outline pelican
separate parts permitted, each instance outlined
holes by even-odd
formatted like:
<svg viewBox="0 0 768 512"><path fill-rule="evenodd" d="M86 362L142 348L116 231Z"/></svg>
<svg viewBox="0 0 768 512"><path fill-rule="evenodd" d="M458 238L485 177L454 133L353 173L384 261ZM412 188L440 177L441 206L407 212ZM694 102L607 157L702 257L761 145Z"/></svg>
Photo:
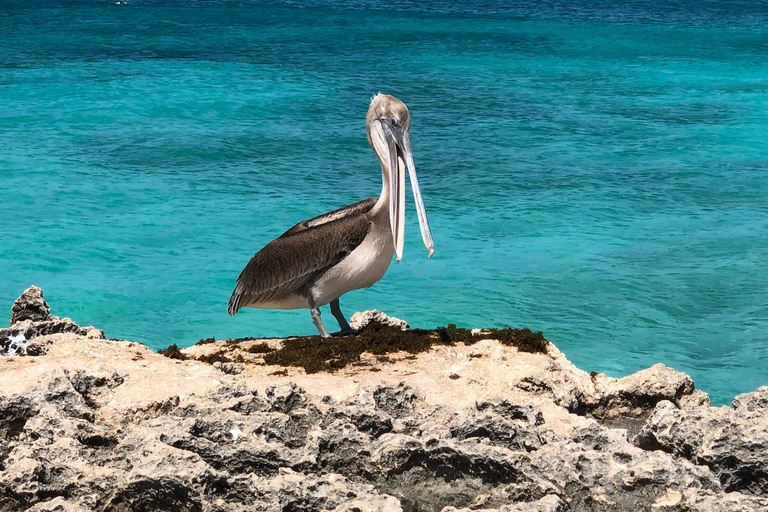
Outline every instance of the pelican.
<svg viewBox="0 0 768 512"><path fill-rule="evenodd" d="M228 305L228 313L233 316L243 307L266 309L292 309L309 308L312 320L322 337L331 337L321 318L320 307L330 303L332 312L342 330L338 334L355 333L340 310L339 297L352 290L371 286L381 279L387 270L394 254L399 263L403 254L405 210L405 169L408 169L423 241L431 257L434 253L434 245L415 170L409 136L410 120L408 107L394 96L379 94L372 99L366 118L367 138L381 165L382 189L379 198L370 198L299 223L265 246L253 256L239 276Z"/></svg>

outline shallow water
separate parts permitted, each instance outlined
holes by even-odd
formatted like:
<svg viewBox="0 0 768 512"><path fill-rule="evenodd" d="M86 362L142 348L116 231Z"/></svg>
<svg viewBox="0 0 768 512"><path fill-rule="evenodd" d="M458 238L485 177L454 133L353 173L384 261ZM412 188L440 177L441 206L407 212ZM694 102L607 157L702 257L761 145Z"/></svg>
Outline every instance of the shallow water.
<svg viewBox="0 0 768 512"><path fill-rule="evenodd" d="M308 312L245 310L231 319L225 309L237 275L256 249L300 220L380 193L380 171L365 139L364 118L370 96L379 90L399 96L411 107L414 156L436 242L436 257L427 260L410 201L404 258L372 289L352 292L341 300L344 311L378 308L418 326L526 326L542 331L581 368L622 376L660 361L688 373L718 404L768 382L768 178L768 17L764 2L518 2L473 2L471 7L440 1L388 4L374 1L318 2L133 1L125 7L110 1L38 2L6 0L0 4L0 254L0 296L7 306L31 283L42 287L55 313L104 328L109 336L142 341L154 348L191 344L201 338L314 333Z"/></svg>

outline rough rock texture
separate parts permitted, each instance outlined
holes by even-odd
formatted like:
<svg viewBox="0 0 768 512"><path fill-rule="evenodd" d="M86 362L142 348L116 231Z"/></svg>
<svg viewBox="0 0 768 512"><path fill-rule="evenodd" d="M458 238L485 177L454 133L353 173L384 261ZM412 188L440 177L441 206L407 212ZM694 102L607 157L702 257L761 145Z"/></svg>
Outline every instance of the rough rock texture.
<svg viewBox="0 0 768 512"><path fill-rule="evenodd" d="M406 321L393 317L391 317L382 312L375 310L369 310L371 311L358 312L354 313L350 320L350 326L356 330L360 330L372 321L376 321L384 325L398 328L404 331L410 328Z"/></svg>
<svg viewBox="0 0 768 512"><path fill-rule="evenodd" d="M30 320L34 322L41 322L51 320L50 308L44 299L42 291L39 287L33 285L23 292L23 293L14 303L11 310L10 325L26 320Z"/></svg>
<svg viewBox="0 0 768 512"><path fill-rule="evenodd" d="M250 340L208 343L178 351L184 359L166 358L137 343L93 338L74 332L45 335L45 355L0 357L0 511L340 511L547 512L580 511L768 511L766 480L768 462L768 387L735 399L733 408L712 408L687 376L660 364L620 380L578 370L551 343L547 354L527 353L490 339L470 344L436 345L427 352L367 358L334 372L305 373L301 368L264 365L264 355L281 340ZM228 344L250 357L239 362L215 360L210 355Z"/></svg>
<svg viewBox="0 0 768 512"><path fill-rule="evenodd" d="M91 327L80 327L68 318L60 318L50 314L50 308L44 299L42 290L35 286L30 286L13 304L11 314L10 327L6 329L0 329L0 355L44 355L53 339L49 335L65 333L73 333L95 339L104 338L104 331Z"/></svg>
<svg viewBox="0 0 768 512"><path fill-rule="evenodd" d="M758 496L768 496L768 433L766 429L768 422L768 387L762 387L754 392L740 395L733 400L733 408L678 407L664 400L657 405L651 418L644 426L636 442L640 446L663 450L684 457L709 468L717 477L727 491L735 490Z"/></svg>

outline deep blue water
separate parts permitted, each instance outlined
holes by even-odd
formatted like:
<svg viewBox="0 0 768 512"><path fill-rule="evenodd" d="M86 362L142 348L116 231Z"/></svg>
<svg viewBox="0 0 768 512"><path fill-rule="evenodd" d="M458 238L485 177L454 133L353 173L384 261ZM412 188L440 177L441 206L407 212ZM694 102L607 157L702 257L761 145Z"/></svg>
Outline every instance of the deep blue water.
<svg viewBox="0 0 768 512"><path fill-rule="evenodd" d="M228 318L225 307L238 273L257 249L298 221L379 193L380 169L365 139L364 118L371 95L380 91L398 96L411 107L413 151L436 243L436 257L427 260L410 198L405 255L374 288L350 293L341 299L344 312L377 308L424 328L453 322L463 326L526 326L542 331L580 367L620 377L660 361L688 373L719 404L768 382L768 20L765 1L593 2L383 2L375 1L251 2L134 0L124 7L109 1L0 0L0 310L5 310L29 284L41 285L55 313L104 328L109 336L141 341L154 348L192 344L201 338L315 333L308 312L247 310Z"/></svg>

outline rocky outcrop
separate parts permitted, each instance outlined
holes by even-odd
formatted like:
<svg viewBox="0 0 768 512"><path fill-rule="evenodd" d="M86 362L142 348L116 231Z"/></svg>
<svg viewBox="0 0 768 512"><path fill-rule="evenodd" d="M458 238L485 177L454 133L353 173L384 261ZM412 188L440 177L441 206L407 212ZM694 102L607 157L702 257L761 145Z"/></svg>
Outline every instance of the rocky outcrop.
<svg viewBox="0 0 768 512"><path fill-rule="evenodd" d="M350 325L354 330L359 330L368 324L373 321L379 322L380 324L400 329L404 331L409 329L409 325L403 320L393 317L391 317L382 312L375 310L369 310L371 311L357 312L350 318Z"/></svg>
<svg viewBox="0 0 768 512"><path fill-rule="evenodd" d="M42 291L39 287L31 286L16 300L12 306L10 321L11 326L18 322L29 320L35 322L44 322L51 319L50 308L44 299Z"/></svg>
<svg viewBox="0 0 768 512"><path fill-rule="evenodd" d="M47 337L55 334L72 333L93 338L104 338L104 331L91 327L80 327L68 318L60 318L50 314L50 308L44 299L42 290L35 286L30 286L14 303L11 310L10 328L0 330L0 355L44 355L52 339Z"/></svg>
<svg viewBox="0 0 768 512"><path fill-rule="evenodd" d="M175 358L165 357L133 342L99 339L77 331L38 335L31 339L45 348L43 355L0 356L0 511L368 511L748 511L768 510L766 479L768 464L768 387L736 398L734 407L710 408L706 394L696 390L689 377L661 364L620 380L578 370L550 343L543 354L491 339L445 340L462 333L449 329L430 348L416 351L409 340L406 351L378 355L366 353L333 371L307 372L303 366L267 364L285 340L235 340L209 342L173 352ZM499 337L534 340L523 332L504 332ZM51 321L26 319L32 326Z"/></svg>
<svg viewBox="0 0 768 512"><path fill-rule="evenodd" d="M636 442L638 446L663 450L708 467L717 477L726 491L736 490L758 496L768 496L768 432L766 432L768 408L768 387L762 387L754 392L740 395L735 398L732 407L678 407L666 400L658 403L649 421L645 423Z"/></svg>

